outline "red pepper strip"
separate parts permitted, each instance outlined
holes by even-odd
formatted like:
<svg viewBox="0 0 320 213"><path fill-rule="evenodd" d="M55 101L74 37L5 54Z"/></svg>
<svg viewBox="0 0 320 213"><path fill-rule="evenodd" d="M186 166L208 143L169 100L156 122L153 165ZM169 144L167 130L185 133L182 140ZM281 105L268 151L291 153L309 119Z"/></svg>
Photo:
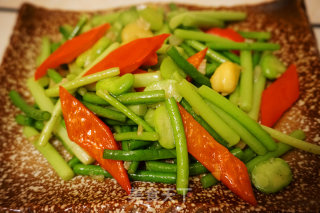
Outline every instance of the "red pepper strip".
<svg viewBox="0 0 320 213"><path fill-rule="evenodd" d="M199 66L204 59L206 55L206 53L208 49L209 48L206 48L196 53L188 58L187 61L191 64L196 68L198 69Z"/></svg>
<svg viewBox="0 0 320 213"><path fill-rule="evenodd" d="M103 158L103 153L104 149L108 149L117 150L119 149L118 145L114 139L113 135L111 131L108 126L104 123L96 116L89 110L79 101L75 98L64 88L60 86L60 97L62 110L65 121L68 134L69 138L80 146L85 150L99 163L101 167L108 171L117 181L126 192L130 195L131 187L127 173L123 165L122 161L111 160Z"/></svg>
<svg viewBox="0 0 320 213"><path fill-rule="evenodd" d="M299 81L297 71L295 65L290 65L287 71L268 87L264 91L262 95L261 106L260 111L261 109L261 124L271 127L277 122L285 111L291 107L294 102L298 99L299 95Z"/></svg>
<svg viewBox="0 0 320 213"><path fill-rule="evenodd" d="M55 68L62 64L68 63L74 60L78 56L82 53L87 50L95 44L105 33L111 25L107 23L97 27L89 31L79 35L70 40L67 41L63 44L46 59L37 69L34 76L36 80L44 76L49 68Z"/></svg>
<svg viewBox="0 0 320 213"><path fill-rule="evenodd" d="M223 29L221 28L212 28L206 31L206 33L207 33L219 36L226 38L227 38L236 42L244 42L245 40L239 33L234 30L230 28Z"/></svg>
<svg viewBox="0 0 320 213"><path fill-rule="evenodd" d="M138 69L134 71L133 70L132 74L138 74L147 73L149 72L142 69Z"/></svg>
<svg viewBox="0 0 320 213"><path fill-rule="evenodd" d="M239 197L253 205L258 204L254 196L249 176L245 164L242 162L232 154L223 146L214 140L214 139L192 116L180 105L178 105L183 122L187 141L188 152L192 155L208 169L216 179L220 180L224 184L233 192L239 196Z"/></svg>
<svg viewBox="0 0 320 213"><path fill-rule="evenodd" d="M114 67L119 67L121 74L131 73L145 63L148 57L150 57L160 48L164 41L170 34L162 34L157 36L145 38L137 39L119 47L108 55L102 60L88 71L85 75L87 75L102 71Z"/></svg>
<svg viewBox="0 0 320 213"><path fill-rule="evenodd" d="M158 56L156 52L152 52L146 59L142 65L147 66L152 66L157 64L158 62Z"/></svg>

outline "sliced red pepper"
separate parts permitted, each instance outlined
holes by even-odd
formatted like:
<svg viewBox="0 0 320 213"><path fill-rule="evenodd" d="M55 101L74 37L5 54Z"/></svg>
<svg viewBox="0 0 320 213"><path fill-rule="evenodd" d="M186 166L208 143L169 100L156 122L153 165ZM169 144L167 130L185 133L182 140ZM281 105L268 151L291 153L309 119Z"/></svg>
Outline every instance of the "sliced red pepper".
<svg viewBox="0 0 320 213"><path fill-rule="evenodd" d="M199 66L204 59L206 55L208 48L206 48L196 53L188 58L187 61L191 64L196 68L198 69Z"/></svg>
<svg viewBox="0 0 320 213"><path fill-rule="evenodd" d="M178 105L184 126L187 142L188 152L192 155L208 169L216 179L220 180L220 181L241 198L246 201L253 205L257 204L252 188L248 172L245 164L228 151L225 147L218 143L181 105Z"/></svg>
<svg viewBox="0 0 320 213"><path fill-rule="evenodd" d="M130 195L131 187L127 173L123 166L123 162L114 160L106 159L103 158L103 153L104 149L119 150L118 144L117 144L109 127L96 116L89 110L79 101L75 98L64 88L60 86L60 97L62 110L65 121L68 134L69 138L80 146L87 151L89 155L93 157L100 165L103 168L111 174L128 194Z"/></svg>
<svg viewBox="0 0 320 213"><path fill-rule="evenodd" d="M223 29L221 28L212 28L206 31L206 33L207 33L219 36L230 39L231 40L237 42L244 42L245 40L239 33L234 30L230 28Z"/></svg>
<svg viewBox="0 0 320 213"><path fill-rule="evenodd" d="M157 51L155 51L151 53L146 59L142 65L147 66L153 66L157 64L158 62L158 56L156 52Z"/></svg>
<svg viewBox="0 0 320 213"><path fill-rule="evenodd" d="M150 57L153 57L156 52L161 46L165 40L170 34L162 34L157 36L145 38L137 39L119 47L108 55L102 60L97 64L90 69L85 75L87 75L102 71L114 67L119 67L121 74L131 73L142 65L150 60Z"/></svg>
<svg viewBox="0 0 320 213"><path fill-rule="evenodd" d="M288 110L299 97L299 81L297 71L295 65L291 65L279 78L268 87L264 91L262 95L261 106L260 111L261 109L261 124L271 127L277 122L285 111Z"/></svg>
<svg viewBox="0 0 320 213"><path fill-rule="evenodd" d="M149 72L142 69L138 69L134 71L133 70L132 74L140 74L147 73Z"/></svg>
<svg viewBox="0 0 320 213"><path fill-rule="evenodd" d="M70 40L67 41L63 44L46 59L37 69L34 76L36 80L44 76L49 68L55 68L62 64L70 63L72 61L78 56L82 53L87 50L95 44L105 33L109 29L110 25L107 23L97 27L89 31L79 35Z"/></svg>

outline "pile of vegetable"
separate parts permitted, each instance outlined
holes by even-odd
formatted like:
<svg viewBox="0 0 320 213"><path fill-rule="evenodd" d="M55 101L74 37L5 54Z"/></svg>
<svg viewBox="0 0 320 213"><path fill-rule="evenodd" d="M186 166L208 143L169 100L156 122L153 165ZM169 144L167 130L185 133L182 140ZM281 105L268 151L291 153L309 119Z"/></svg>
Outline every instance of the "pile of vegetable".
<svg viewBox="0 0 320 213"><path fill-rule="evenodd" d="M294 147L320 155L320 147L303 141L304 133L298 129L289 136L271 128L299 97L299 81L295 65L286 66L272 53L281 47L277 44L268 42L271 36L269 32L236 31L226 27L228 22L245 20L247 14L236 11L216 11L212 10L192 11L171 4L169 9L151 5L90 17L83 14L75 26L63 25L59 28L62 38L59 42L52 42L48 37L44 37L34 76L27 80L27 86L35 101L35 106L28 105L15 90L10 92L11 101L25 113L16 116L16 122L24 126L24 133L47 160L62 179L68 180L77 175L88 175L115 179L127 193L131 192L130 181L148 181L175 184L177 193L184 195L188 192L189 176L200 175L203 188L211 187L220 181L241 198L253 205L257 204L251 184L264 193L274 193L291 183L292 173L287 163L279 157ZM51 137L58 137L73 158L67 162L49 142Z"/></svg>

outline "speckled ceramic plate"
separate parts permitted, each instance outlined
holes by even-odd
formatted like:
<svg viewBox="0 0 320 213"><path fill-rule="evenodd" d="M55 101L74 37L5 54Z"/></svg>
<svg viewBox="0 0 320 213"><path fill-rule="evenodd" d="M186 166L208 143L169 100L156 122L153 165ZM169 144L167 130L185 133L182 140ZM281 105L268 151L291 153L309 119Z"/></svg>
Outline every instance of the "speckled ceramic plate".
<svg viewBox="0 0 320 213"><path fill-rule="evenodd" d="M58 39L58 25L66 23L74 24L80 13L42 9L25 3L20 9L18 19L0 69L0 212L7 211L17 212L22 211L32 212L37 211L71 211L88 212L92 211L107 212L114 210L118 212L122 211L143 212L147 211L170 212L187 211L196 212L219 211L279 211L320 212L320 157L294 149L284 157L289 163L293 171L293 181L287 188L277 194L267 195L254 191L258 202L257 207L251 206L240 199L224 186L220 184L208 189L203 189L197 177L191 179L190 186L191 190L186 198L176 195L173 185L134 182L132 186L136 189L132 196L127 196L114 180L108 179L100 181L87 177L76 177L66 182L60 179L45 160L38 152L22 135L22 128L15 123L14 116L19 112L10 102L8 98L8 91L12 89L18 90L27 98L31 97L26 88L25 81L27 77L31 76L35 68L35 60L38 53L42 35L48 35L53 39ZM302 1L281 0L272 3L250 6L239 6L232 9L248 12L248 19L244 22L231 24L234 29L272 31L272 41L280 43L282 47L276 54L287 64L295 63L298 68L301 92L300 98L278 123L276 128L286 132L299 128L305 130L308 142L320 144L320 115L319 111L320 89L320 67L319 54L316 49L315 39L309 26ZM53 142L60 151L59 143ZM70 157L64 153L66 158Z"/></svg>

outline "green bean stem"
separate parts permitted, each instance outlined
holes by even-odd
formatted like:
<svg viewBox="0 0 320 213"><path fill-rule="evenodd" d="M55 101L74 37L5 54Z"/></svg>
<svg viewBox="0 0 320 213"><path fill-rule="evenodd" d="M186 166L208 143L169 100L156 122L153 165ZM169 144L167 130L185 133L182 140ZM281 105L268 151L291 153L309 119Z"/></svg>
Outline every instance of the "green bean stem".
<svg viewBox="0 0 320 213"><path fill-rule="evenodd" d="M138 116L125 106L119 102L116 98L112 97L107 91L103 92L105 91L98 90L97 93L98 96L102 98L106 101L110 103L110 105L111 105L116 108L124 114L129 118L135 122L139 125L141 125L146 131L150 132L154 132L154 129L146 122Z"/></svg>
<svg viewBox="0 0 320 213"><path fill-rule="evenodd" d="M181 116L179 111L178 106L174 98L172 96L171 98L165 100L166 107L168 111L170 121L173 129L173 133L176 146L177 162L177 179L176 186L178 195L179 194L186 194L189 183L189 164L188 157L187 142L184 130L184 128Z"/></svg>
<svg viewBox="0 0 320 213"><path fill-rule="evenodd" d="M258 121L260 109L262 93L265 87L266 82L266 78L265 77L262 73L260 66L256 66L254 71L254 75L253 92L252 106L251 110L248 112L248 116L252 118L253 120Z"/></svg>
<svg viewBox="0 0 320 213"><path fill-rule="evenodd" d="M212 49L215 50L255 50L259 51L270 50L278 50L280 49L280 45L278 44L272 43L256 42L252 43L238 42L229 41L225 42L221 42L217 43L218 42L212 43L210 42L206 44Z"/></svg>
<svg viewBox="0 0 320 213"><path fill-rule="evenodd" d="M221 109L222 109L229 114L235 119L239 121L247 130L262 142L265 147L269 151L273 151L277 148L276 144L269 134L260 127L260 125L249 117L249 116L236 106L229 101L224 97L215 91L205 86L203 86L198 89L199 94L213 103Z"/></svg>
<svg viewBox="0 0 320 213"><path fill-rule="evenodd" d="M146 164L146 169L150 171L155 171L164 172L175 173L178 171L177 168L177 164L167 163L159 161L147 161ZM190 164L189 169L189 174L192 176L199 175L208 172L208 171L201 163L197 162L195 163Z"/></svg>
<svg viewBox="0 0 320 213"><path fill-rule="evenodd" d="M159 137L158 133L154 132L143 132L139 134L136 132L124 132L120 133L115 133L114 136L115 140L119 141L128 140L135 140L152 141L156 141L160 138Z"/></svg>
<svg viewBox="0 0 320 213"><path fill-rule="evenodd" d="M9 96L14 105L17 107L27 115L27 116L36 120L49 120L51 115L50 114L48 111L45 111L39 110L27 104L24 99L20 96L18 92L14 90L12 90L9 92Z"/></svg>
<svg viewBox="0 0 320 213"><path fill-rule="evenodd" d="M92 74L84 77L74 79L74 80L63 83L59 86L61 86L70 91L70 90L79 88L79 87L90 84L102 79L112 77L120 74L119 68L110 68L110 69ZM55 97L59 96L59 87L58 85L54 87L46 90L45 92L48 97Z"/></svg>
<svg viewBox="0 0 320 213"><path fill-rule="evenodd" d="M48 72L47 73L50 78L56 83L60 83L62 81L63 77L57 72L53 69L48 69Z"/></svg>
<svg viewBox="0 0 320 213"><path fill-rule="evenodd" d="M234 145L238 143L240 139L239 135L233 130L207 105L201 97L195 90L193 87L193 85L188 82L184 79L179 83L177 85L178 90L181 95L185 98L192 107L194 111L198 114L217 132L222 138L228 142L229 146L230 146Z"/></svg>
<svg viewBox="0 0 320 213"><path fill-rule="evenodd" d="M132 151L114 150L104 150L103 158L108 159L116 160L131 161L145 161L149 160L168 159L177 157L174 150L160 149L157 150L136 150Z"/></svg>
<svg viewBox="0 0 320 213"><path fill-rule="evenodd" d="M208 47L207 53L206 55L210 58L208 59L210 59L219 63L223 63L227 61L229 61L230 60L221 54L209 48ZM206 46L199 42L195 40L187 40L186 43L198 51L200 51L206 48L208 46ZM194 38L189 38L192 39Z"/></svg>
<svg viewBox="0 0 320 213"><path fill-rule="evenodd" d="M252 103L253 83L253 76L252 59L252 55L250 51L246 51L244 50L240 52L241 67L242 67L241 73L239 81L240 87L239 105L242 110L246 112L250 111L252 107Z"/></svg>

